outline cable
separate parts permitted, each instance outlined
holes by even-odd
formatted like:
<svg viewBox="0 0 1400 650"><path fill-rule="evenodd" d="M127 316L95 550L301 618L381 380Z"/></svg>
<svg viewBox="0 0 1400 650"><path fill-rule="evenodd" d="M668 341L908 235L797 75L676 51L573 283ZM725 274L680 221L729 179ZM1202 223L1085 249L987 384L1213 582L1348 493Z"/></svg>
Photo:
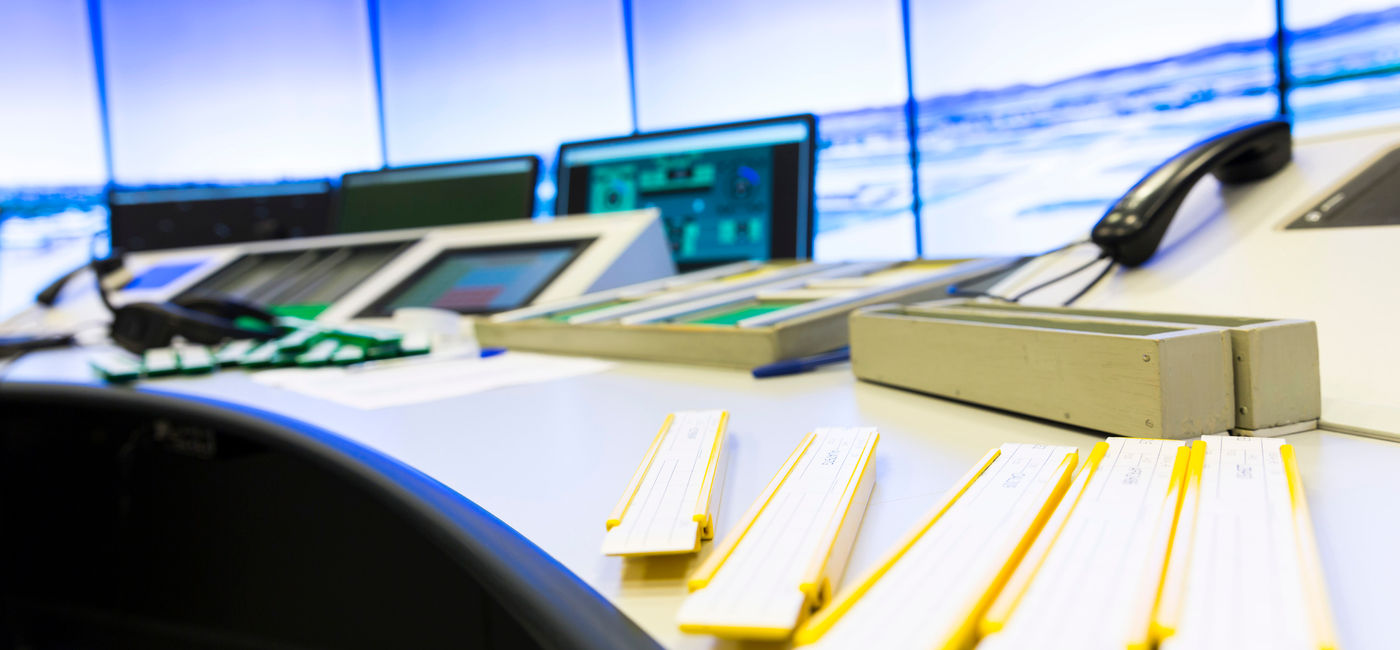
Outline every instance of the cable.
<svg viewBox="0 0 1400 650"><path fill-rule="evenodd" d="M104 272L98 268L102 260L95 259L90 262L89 266L92 270L96 283L99 298L108 311L114 313L116 309L109 295L106 287L104 283Z"/></svg>
<svg viewBox="0 0 1400 650"><path fill-rule="evenodd" d="M1022 258L1009 267L1004 267L963 281L948 288L948 295L954 297L979 298L988 298L1011 303L1016 303L1020 296L1012 297L1003 296L986 291L974 290L960 290L959 286L970 284L976 284L990 278L1007 275L1022 267L1035 261L1083 244L1091 243L1088 237L1074 240L1067 243L1031 256ZM1022 296L1030 292L1022 292Z"/></svg>
<svg viewBox="0 0 1400 650"><path fill-rule="evenodd" d="M951 297L974 298L987 298L1007 302L1014 302L1009 298L988 292L982 291L959 290L951 286L947 294Z"/></svg>
<svg viewBox="0 0 1400 650"><path fill-rule="evenodd" d="M1080 265L1069 271L1053 277L1024 290L1010 298L1010 302L1018 302L1026 296L1030 294L1062 281L1070 277L1079 273L1102 260L1108 258L1107 253L1102 253L1097 257L1084 264Z"/></svg>
<svg viewBox="0 0 1400 650"><path fill-rule="evenodd" d="M1116 268L1118 262L1111 260L1093 280L1064 302L1062 305L1066 307L1070 306L1094 287L1110 274L1110 272Z"/></svg>

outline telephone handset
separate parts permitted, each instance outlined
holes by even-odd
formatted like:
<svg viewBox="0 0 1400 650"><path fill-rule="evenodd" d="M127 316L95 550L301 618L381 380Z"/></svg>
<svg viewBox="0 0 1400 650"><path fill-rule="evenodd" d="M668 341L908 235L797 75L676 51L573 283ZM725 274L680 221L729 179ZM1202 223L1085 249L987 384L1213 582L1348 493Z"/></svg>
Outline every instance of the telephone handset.
<svg viewBox="0 0 1400 650"><path fill-rule="evenodd" d="M1135 267L1147 261L1157 250L1170 223L1189 191L1207 174L1213 174L1221 183L1232 184L1260 180L1277 172L1292 159L1292 143L1290 123L1283 120L1269 120L1241 127L1218 135L1189 147L1150 172L1123 196L1091 230L1091 240L1102 249L1107 257L1126 267Z"/></svg>

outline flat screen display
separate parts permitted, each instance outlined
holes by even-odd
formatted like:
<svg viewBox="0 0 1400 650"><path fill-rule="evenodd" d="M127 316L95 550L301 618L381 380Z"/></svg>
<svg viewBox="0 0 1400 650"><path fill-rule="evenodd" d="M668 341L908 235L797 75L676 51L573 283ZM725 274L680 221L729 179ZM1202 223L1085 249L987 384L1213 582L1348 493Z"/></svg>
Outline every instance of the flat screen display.
<svg viewBox="0 0 1400 650"><path fill-rule="evenodd" d="M361 317L387 317L400 307L428 307L449 310L464 314L486 314L509 310L527 305L585 249L592 240L580 240L488 248L455 249L442 252L360 314Z"/></svg>
<svg viewBox="0 0 1400 650"><path fill-rule="evenodd" d="M408 246L404 241L344 247L328 247L304 250L246 254L183 292L181 297L205 294L225 295L264 304L278 314L314 318L390 261Z"/></svg>
<svg viewBox="0 0 1400 650"><path fill-rule="evenodd" d="M674 260L682 271L741 260L810 257L813 161L816 130L814 117L806 115L561 145L559 156L556 214L595 214L655 207L660 209Z"/></svg>
<svg viewBox="0 0 1400 650"><path fill-rule="evenodd" d="M108 195L112 245L127 251L136 251L219 244L327 234L330 227L330 183L326 181L304 181L258 185L145 188L112 188Z"/></svg>
<svg viewBox="0 0 1400 650"><path fill-rule="evenodd" d="M517 157L398 168L347 174L342 177L340 209L336 232L348 233L532 218L539 163L537 156Z"/></svg>

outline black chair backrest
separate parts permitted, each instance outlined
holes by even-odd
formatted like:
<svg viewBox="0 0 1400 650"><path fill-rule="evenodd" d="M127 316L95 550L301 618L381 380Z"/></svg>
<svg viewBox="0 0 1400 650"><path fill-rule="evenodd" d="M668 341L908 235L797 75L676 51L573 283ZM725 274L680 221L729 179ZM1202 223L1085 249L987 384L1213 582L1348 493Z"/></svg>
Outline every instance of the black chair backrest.
<svg viewBox="0 0 1400 650"><path fill-rule="evenodd" d="M0 645L33 648L450 648L659 648L630 620L550 556L480 507L429 477L391 458L334 434L285 417L224 403L146 391L83 385L0 383L0 573L5 605L0 613Z"/></svg>

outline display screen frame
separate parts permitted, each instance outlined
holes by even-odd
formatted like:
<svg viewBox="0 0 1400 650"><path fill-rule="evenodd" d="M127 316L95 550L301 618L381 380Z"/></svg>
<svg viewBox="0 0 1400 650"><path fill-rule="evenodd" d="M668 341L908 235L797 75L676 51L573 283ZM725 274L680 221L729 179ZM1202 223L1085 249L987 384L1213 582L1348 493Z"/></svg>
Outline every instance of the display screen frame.
<svg viewBox="0 0 1400 650"><path fill-rule="evenodd" d="M522 163L528 165L528 193L519 219L526 220L533 218L537 203L537 191L542 163L539 156L532 154L518 155L390 167L345 173L341 176L333 208L332 232L336 234L355 234L369 232L379 232L392 229L374 230L358 230L347 233L342 231L347 205L348 188L366 179L391 176L404 172L448 172L455 168L468 169ZM517 220L513 218L482 221L484 222ZM491 174L471 174L464 177L482 176ZM454 225L462 225L479 222L472 221ZM427 227L410 225L403 228Z"/></svg>
<svg viewBox="0 0 1400 650"><path fill-rule="evenodd" d="M354 318L387 318L393 315L388 307L392 302L410 290L427 275L451 258L464 254L483 254L524 251L542 251L569 248L569 255L558 267L518 304L501 308L470 311L452 310L463 315L487 315L527 306L541 294L552 283L573 266L590 246L597 241L597 237L583 237L496 245L474 246L456 246L439 250L434 255L389 289L378 296L357 314Z"/></svg>
<svg viewBox="0 0 1400 650"><path fill-rule="evenodd" d="M802 124L808 134L799 144L797 183L798 195L792 205L785 205L782 197L775 196L769 223L770 233L768 259L811 259L815 236L815 172L818 143L817 118L814 114L804 113L784 116L683 128L563 143L558 149L555 168L556 191L554 213L559 216L579 212L570 210L571 196L578 191L586 195L587 188L575 189L569 183L570 166L564 163L571 151L610 145L655 141L716 132L745 130L785 124ZM678 261L684 271L686 265Z"/></svg>

